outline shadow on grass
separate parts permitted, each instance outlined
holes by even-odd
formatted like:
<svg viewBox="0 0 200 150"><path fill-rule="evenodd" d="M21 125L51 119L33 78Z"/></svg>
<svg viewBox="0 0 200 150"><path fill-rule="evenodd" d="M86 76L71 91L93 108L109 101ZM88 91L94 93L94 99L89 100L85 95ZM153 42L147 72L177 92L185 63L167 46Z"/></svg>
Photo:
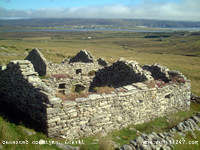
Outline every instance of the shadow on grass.
<svg viewBox="0 0 200 150"><path fill-rule="evenodd" d="M29 116L25 113L16 108L17 107L12 104L11 104L4 102L0 101L0 116L4 118L3 119L11 123L13 123L17 125L23 125L28 128L34 129L38 132L43 132L44 134L44 132L40 126L39 127L38 123L31 119L30 116ZM2 100L2 97L1 98Z"/></svg>

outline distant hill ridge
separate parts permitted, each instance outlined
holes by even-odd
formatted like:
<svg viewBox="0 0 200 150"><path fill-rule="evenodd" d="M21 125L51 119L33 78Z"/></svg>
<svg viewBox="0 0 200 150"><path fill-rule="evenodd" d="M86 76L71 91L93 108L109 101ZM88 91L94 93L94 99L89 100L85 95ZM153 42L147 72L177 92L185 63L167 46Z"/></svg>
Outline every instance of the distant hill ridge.
<svg viewBox="0 0 200 150"><path fill-rule="evenodd" d="M46 18L40 19L34 18L36 19L0 19L0 27L15 26L21 26L40 27L48 27L57 26L72 25L81 26L98 25L105 26L107 25L115 27L127 27L132 26L130 27L139 26L151 27L164 28L200 28L200 20L199 22L185 21L174 21L158 20L138 19L85 19L65 18Z"/></svg>

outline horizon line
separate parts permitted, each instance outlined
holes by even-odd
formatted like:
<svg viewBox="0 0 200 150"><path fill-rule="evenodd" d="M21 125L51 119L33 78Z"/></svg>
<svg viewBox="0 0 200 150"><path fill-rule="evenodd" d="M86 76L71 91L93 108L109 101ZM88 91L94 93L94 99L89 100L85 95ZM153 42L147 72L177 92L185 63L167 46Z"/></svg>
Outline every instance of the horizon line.
<svg viewBox="0 0 200 150"><path fill-rule="evenodd" d="M91 19L107 20L143 20L158 21L163 21L178 22L200 22L200 21L188 20L177 20L163 19L143 18L98 18L84 17L80 18L82 17L0 17L0 20L7 20L5 21L12 20L22 20L37 19L82 19L82 20L86 19L90 19L93 20Z"/></svg>

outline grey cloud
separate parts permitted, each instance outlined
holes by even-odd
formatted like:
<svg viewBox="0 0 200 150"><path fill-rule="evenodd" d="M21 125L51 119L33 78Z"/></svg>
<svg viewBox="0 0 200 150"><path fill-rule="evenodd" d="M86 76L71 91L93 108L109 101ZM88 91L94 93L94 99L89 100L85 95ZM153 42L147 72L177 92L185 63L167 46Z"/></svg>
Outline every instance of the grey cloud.
<svg viewBox="0 0 200 150"><path fill-rule="evenodd" d="M98 6L88 7L75 7L63 9L52 9L48 8L33 10L21 11L23 10L10 10L2 8L0 8L0 17L45 17L43 18L52 17L57 17L61 18L65 17L82 18L137 18L154 19L177 20L183 20L200 21L200 1L198 0L185 0L181 3L157 3L153 2L150 0L143 0L143 3L139 5L135 6L117 5Z"/></svg>

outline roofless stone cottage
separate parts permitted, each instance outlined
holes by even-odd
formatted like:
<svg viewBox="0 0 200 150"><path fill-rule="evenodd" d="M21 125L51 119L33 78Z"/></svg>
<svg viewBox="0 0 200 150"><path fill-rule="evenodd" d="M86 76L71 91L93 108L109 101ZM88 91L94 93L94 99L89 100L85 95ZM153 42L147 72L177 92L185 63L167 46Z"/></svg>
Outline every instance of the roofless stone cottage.
<svg viewBox="0 0 200 150"><path fill-rule="evenodd" d="M180 72L171 70L158 64L142 66L135 61L130 61L121 59L111 64L107 62L102 58L97 59L86 50L82 50L75 56L70 59L65 59L61 64L49 63L38 49L33 49L26 58L25 60L16 60L12 61L6 66L2 66L0 70L0 94L2 98L0 100L15 105L15 107L26 114L40 126L49 137L59 137L69 139L77 138L85 136L93 135L99 132L109 132L114 129L119 129L130 124L137 124L149 121L157 117L164 116L180 110L190 110L190 104L191 86L189 80ZM98 89L112 88L111 92L98 92ZM77 97L69 96L76 92ZM84 96L80 97L82 93Z"/></svg>

